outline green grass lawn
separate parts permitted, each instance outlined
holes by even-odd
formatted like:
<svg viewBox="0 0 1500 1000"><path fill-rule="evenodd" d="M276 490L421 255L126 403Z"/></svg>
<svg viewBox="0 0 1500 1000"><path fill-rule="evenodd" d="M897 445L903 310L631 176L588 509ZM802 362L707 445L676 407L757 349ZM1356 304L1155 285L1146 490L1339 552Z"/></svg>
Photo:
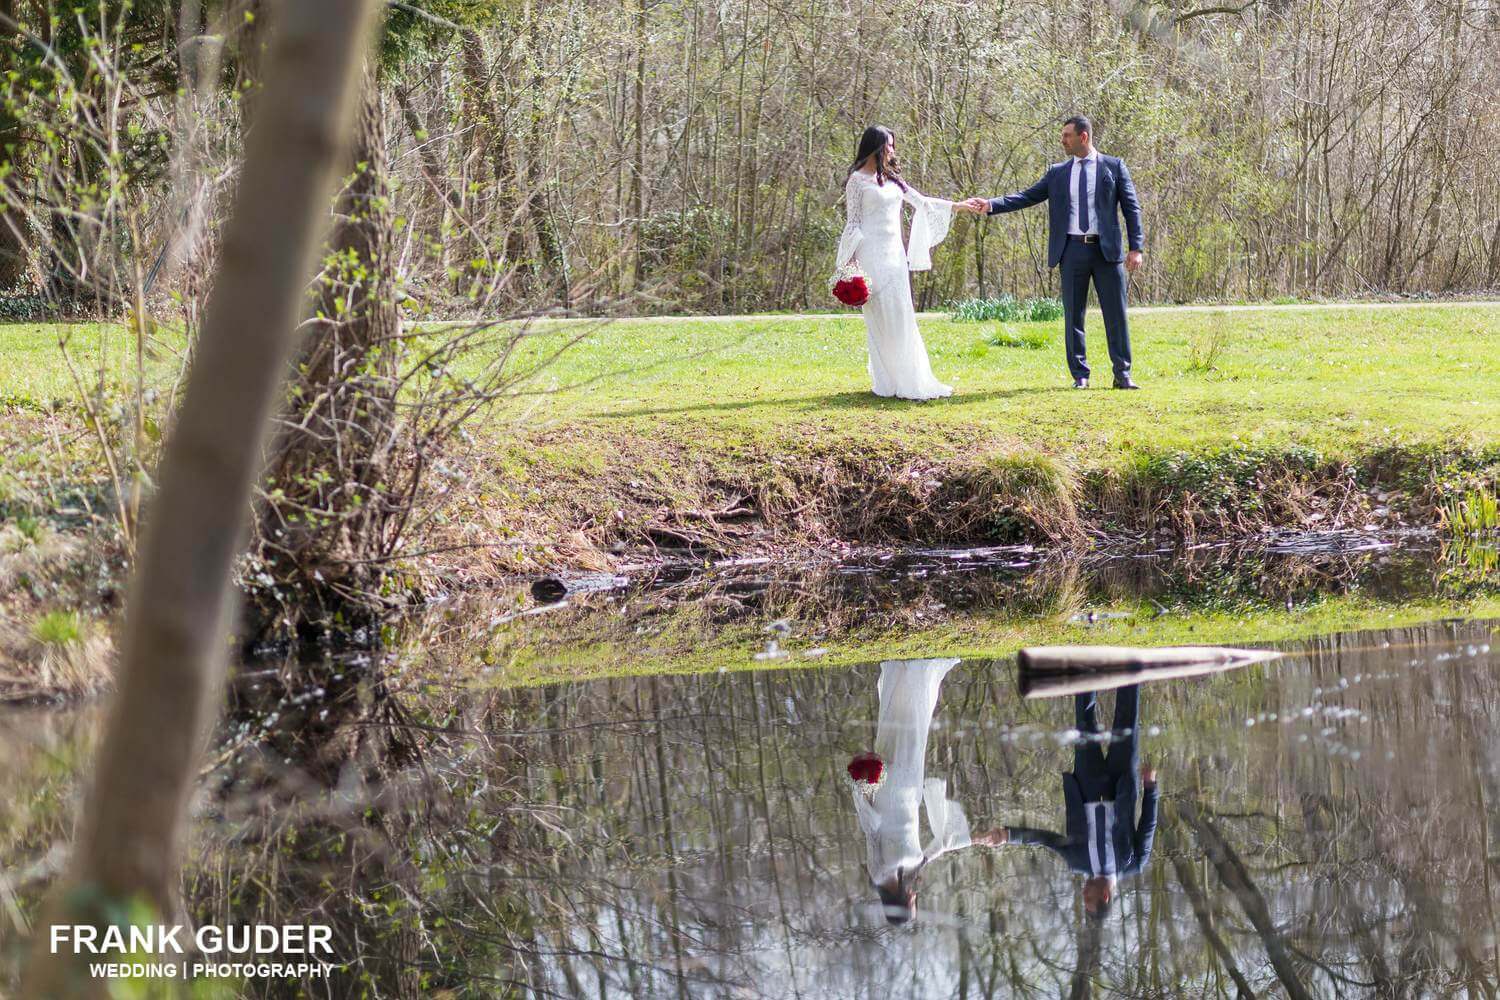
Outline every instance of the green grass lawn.
<svg viewBox="0 0 1500 1000"><path fill-rule="evenodd" d="M921 441L945 448L980 436L1102 464L1142 447L1195 449L1233 443L1271 447L1295 443L1336 452L1392 443L1438 442L1479 448L1500 441L1500 305L1282 311L1141 311L1131 322L1136 374L1143 393L1112 392L1100 317L1090 316L1090 354L1095 388L1072 391L1060 348L1060 323L1008 325L1009 339L1046 339L1044 348L990 346L1001 326L930 319L921 324L937 376L957 387L953 398L923 403L879 399L868 392L863 323L858 315L714 322L630 320L599 326L539 375L533 388L558 391L541 396L540 419L558 424L582 423L613 431L674 426L691 434L780 439L812 435ZM528 347L532 359L579 329L565 324L542 330Z"/></svg>
<svg viewBox="0 0 1500 1000"><path fill-rule="evenodd" d="M863 324L859 314L738 320L625 320L594 324L558 323L540 326L519 354L526 365L583 332L581 339L535 377L524 401L531 426L580 423L617 430L677 427L786 439L810 434L959 443L978 435L1100 463L1142 447L1190 449L1234 442L1270 446L1296 443L1336 451L1376 444L1418 441L1482 447L1500 441L1500 305L1215 312L1148 310L1133 315L1132 333L1139 393L1112 392L1101 321L1095 312L1088 321L1095 388L1072 391L1060 347L1060 323L999 324L926 319L920 324L937 376L957 387L953 398L921 403L876 398L868 391ZM78 370L92 383L103 368L117 384L132 377L135 353L122 327L92 324L0 324L0 401L38 405L75 399L76 391L57 344L66 332ZM1041 348L991 345L1001 333L1007 340L1045 341ZM165 370L171 359L147 362Z"/></svg>
<svg viewBox="0 0 1500 1000"><path fill-rule="evenodd" d="M123 326L111 324L0 324L0 405L13 405L25 408L50 408L54 403L67 404L78 399L78 391L59 342L65 341L79 377L90 387L98 383L102 369L109 384L118 387L133 378L135 359L133 341ZM159 361L152 357L147 364L154 369L159 366Z"/></svg>

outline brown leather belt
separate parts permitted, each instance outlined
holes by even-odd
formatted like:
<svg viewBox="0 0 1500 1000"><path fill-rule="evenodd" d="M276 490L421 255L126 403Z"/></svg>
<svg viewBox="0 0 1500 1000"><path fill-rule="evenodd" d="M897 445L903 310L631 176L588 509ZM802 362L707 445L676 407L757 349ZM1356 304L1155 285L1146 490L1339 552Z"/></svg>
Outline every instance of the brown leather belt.
<svg viewBox="0 0 1500 1000"><path fill-rule="evenodd" d="M1071 241L1079 242L1091 245L1095 245L1099 243L1099 235L1086 235L1068 234Z"/></svg>

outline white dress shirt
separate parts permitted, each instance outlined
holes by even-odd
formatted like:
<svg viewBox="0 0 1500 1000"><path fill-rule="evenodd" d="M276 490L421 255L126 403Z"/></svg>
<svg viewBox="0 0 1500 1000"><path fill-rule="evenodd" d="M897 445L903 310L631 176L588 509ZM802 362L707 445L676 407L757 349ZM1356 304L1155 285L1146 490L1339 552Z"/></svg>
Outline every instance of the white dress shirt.
<svg viewBox="0 0 1500 1000"><path fill-rule="evenodd" d="M1115 809L1113 802L1091 802L1084 804L1087 817L1090 867L1093 875L1115 875L1117 871L1115 852L1112 833Z"/></svg>
<svg viewBox="0 0 1500 1000"><path fill-rule="evenodd" d="M1070 171L1068 188L1069 194L1069 235L1099 235L1097 202L1095 197L1099 155L1097 149L1091 149L1089 156L1082 158L1073 158ZM1077 196L1078 174L1079 169L1086 170L1087 196L1089 200L1089 226L1086 230L1080 227Z"/></svg>

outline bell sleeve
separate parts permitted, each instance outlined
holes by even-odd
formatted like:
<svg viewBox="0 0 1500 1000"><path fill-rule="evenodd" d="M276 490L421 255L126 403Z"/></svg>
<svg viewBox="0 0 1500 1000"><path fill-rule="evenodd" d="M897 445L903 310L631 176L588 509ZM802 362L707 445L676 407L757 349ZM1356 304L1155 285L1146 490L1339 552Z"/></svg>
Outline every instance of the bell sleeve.
<svg viewBox="0 0 1500 1000"><path fill-rule="evenodd" d="M846 224L840 237L835 267L842 269L854 260L863 238L863 201L864 191L858 176L851 174L846 183L845 192Z"/></svg>
<svg viewBox="0 0 1500 1000"><path fill-rule="evenodd" d="M969 847L972 843L969 824L964 809L957 801L947 798L945 779L931 778L924 781L923 794L928 823L933 835L932 840L924 852L924 858L929 861L948 851Z"/></svg>
<svg viewBox="0 0 1500 1000"><path fill-rule="evenodd" d="M907 247L908 268L912 271L930 270L932 266L930 249L943 241L949 232L953 215L953 202L924 196L909 186L903 192L903 199L915 209Z"/></svg>

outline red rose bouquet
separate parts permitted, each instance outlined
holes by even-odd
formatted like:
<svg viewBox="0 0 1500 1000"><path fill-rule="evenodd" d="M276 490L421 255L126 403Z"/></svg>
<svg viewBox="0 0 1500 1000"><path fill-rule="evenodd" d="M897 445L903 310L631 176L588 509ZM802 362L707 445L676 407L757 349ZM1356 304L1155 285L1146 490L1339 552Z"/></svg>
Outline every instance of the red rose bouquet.
<svg viewBox="0 0 1500 1000"><path fill-rule="evenodd" d="M865 304L870 296L870 290L864 275L858 271L857 266L851 262L834 274L829 283L830 293L842 304L856 308Z"/></svg>
<svg viewBox="0 0 1500 1000"><path fill-rule="evenodd" d="M881 757L871 752L864 752L854 756L847 767L848 780L853 790L871 798L884 782L887 770Z"/></svg>

